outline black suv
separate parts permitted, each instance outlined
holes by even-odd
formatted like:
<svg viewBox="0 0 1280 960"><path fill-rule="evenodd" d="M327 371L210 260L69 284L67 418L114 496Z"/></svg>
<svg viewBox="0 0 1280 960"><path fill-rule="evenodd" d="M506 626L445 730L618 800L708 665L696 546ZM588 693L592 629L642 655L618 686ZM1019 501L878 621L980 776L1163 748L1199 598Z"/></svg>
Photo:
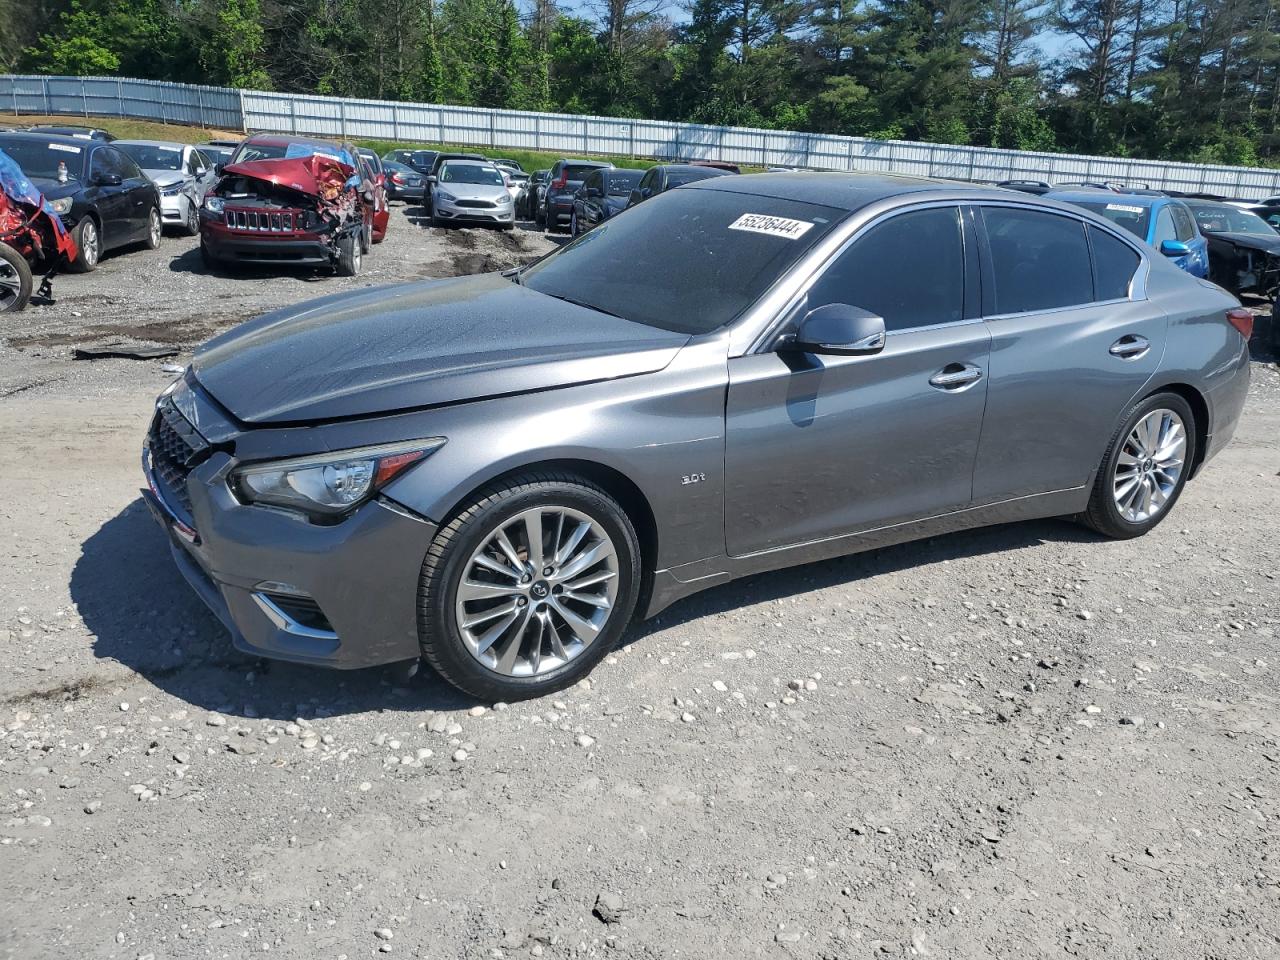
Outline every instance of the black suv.
<svg viewBox="0 0 1280 960"><path fill-rule="evenodd" d="M568 226L573 212L575 195L588 174L597 169L612 169L614 164L577 159L560 159L554 164L549 174L543 204L537 211L536 222L550 230L557 230Z"/></svg>

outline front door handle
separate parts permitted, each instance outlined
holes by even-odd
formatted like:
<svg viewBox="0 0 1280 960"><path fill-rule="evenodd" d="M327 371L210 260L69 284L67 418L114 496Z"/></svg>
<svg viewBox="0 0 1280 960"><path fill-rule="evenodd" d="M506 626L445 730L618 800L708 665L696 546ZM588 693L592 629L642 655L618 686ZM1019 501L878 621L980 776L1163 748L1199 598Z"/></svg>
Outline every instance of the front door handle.
<svg viewBox="0 0 1280 960"><path fill-rule="evenodd" d="M969 364L951 363L929 379L930 385L946 392L959 392L971 386L982 378L983 372L979 367Z"/></svg>
<svg viewBox="0 0 1280 960"><path fill-rule="evenodd" d="M1150 351L1150 343L1147 338L1137 335L1126 335L1114 342L1108 350L1112 355L1125 360L1137 360Z"/></svg>

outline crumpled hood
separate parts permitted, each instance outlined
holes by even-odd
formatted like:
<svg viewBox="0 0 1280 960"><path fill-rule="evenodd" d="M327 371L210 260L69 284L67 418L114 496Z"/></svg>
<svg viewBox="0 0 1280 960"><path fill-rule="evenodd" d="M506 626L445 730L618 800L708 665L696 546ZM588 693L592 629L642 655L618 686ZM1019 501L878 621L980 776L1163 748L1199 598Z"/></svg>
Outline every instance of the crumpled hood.
<svg viewBox="0 0 1280 960"><path fill-rule="evenodd" d="M244 177L260 180L310 195L331 198L356 173L354 168L333 158L320 154L315 154L305 157L248 161L224 166L223 175Z"/></svg>
<svg viewBox="0 0 1280 960"><path fill-rule="evenodd" d="M144 173L159 187L163 188L182 183L187 179L183 171L165 170L148 170L144 169Z"/></svg>
<svg viewBox="0 0 1280 960"><path fill-rule="evenodd" d="M254 424L298 423L365 416L560 387L657 371L668 364L689 337L599 313L540 294L497 274L389 286L341 294L267 314L209 342L196 353L191 366L200 384L239 421Z"/></svg>
<svg viewBox="0 0 1280 960"><path fill-rule="evenodd" d="M1270 237L1259 234L1220 232L1216 232L1210 235L1214 238L1224 240L1245 248L1263 251L1271 254L1280 255L1280 234Z"/></svg>

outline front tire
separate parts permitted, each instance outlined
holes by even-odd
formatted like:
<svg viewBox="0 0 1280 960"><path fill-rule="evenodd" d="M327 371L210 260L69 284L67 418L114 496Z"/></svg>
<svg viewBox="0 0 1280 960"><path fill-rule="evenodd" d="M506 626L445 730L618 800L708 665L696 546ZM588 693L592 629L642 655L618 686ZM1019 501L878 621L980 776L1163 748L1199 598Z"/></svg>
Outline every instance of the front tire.
<svg viewBox="0 0 1280 960"><path fill-rule="evenodd" d="M33 278L30 266L22 255L15 248L0 242L0 313L22 311L28 303L33 289Z"/></svg>
<svg viewBox="0 0 1280 960"><path fill-rule="evenodd" d="M349 234L339 240L337 246L338 254L335 266L335 272L342 277L354 277L359 274L361 266L363 250L360 235Z"/></svg>
<svg viewBox="0 0 1280 960"><path fill-rule="evenodd" d="M1112 538L1127 539L1143 535L1158 525L1171 510L1181 494L1196 456L1196 423L1190 405L1178 394L1165 392L1153 395L1135 404L1114 434L1101 462L1083 521L1095 531Z"/></svg>
<svg viewBox="0 0 1280 960"><path fill-rule="evenodd" d="M101 234L97 223L91 216L85 216L76 226L72 233L78 249L77 257L70 263L69 268L72 272L84 273L91 272L96 269L102 252Z"/></svg>
<svg viewBox="0 0 1280 960"><path fill-rule="evenodd" d="M482 491L436 534L424 562L419 586L419 634L424 657L444 679L475 698L488 702L510 702L544 695L572 685L587 674L614 647L631 618L637 599L641 573L639 541L629 517L605 491L573 475L541 473L525 475Z"/></svg>

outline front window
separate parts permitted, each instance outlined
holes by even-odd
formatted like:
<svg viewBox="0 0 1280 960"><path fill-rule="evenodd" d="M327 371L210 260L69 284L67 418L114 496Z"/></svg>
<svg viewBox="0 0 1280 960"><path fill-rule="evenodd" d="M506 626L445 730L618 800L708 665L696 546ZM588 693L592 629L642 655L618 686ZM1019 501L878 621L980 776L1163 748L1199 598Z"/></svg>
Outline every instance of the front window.
<svg viewBox="0 0 1280 960"><path fill-rule="evenodd" d="M1209 233L1232 233L1253 234L1274 237L1276 232L1268 223L1254 213L1224 204L1192 204L1191 209L1202 232Z"/></svg>
<svg viewBox="0 0 1280 960"><path fill-rule="evenodd" d="M505 180L497 168L490 166L482 166L471 164L452 164L446 163L440 171L439 180L443 183L459 183L501 186L505 186Z"/></svg>
<svg viewBox="0 0 1280 960"><path fill-rule="evenodd" d="M798 201L709 190L694 190L660 196L618 217L607 220L551 256L517 274L517 280L539 292L654 327L691 334L709 332L732 322L760 297L841 220L848 216L847 211Z"/></svg>
<svg viewBox="0 0 1280 960"><path fill-rule="evenodd" d="M178 171L183 169L183 149L179 146L169 146L134 144L118 144L114 145L132 159L144 170L159 170Z"/></svg>
<svg viewBox="0 0 1280 960"><path fill-rule="evenodd" d="M68 181L80 181L84 167L84 147L16 138L0 137L0 146L21 168L28 177L52 180L58 179L59 164L64 164Z"/></svg>

